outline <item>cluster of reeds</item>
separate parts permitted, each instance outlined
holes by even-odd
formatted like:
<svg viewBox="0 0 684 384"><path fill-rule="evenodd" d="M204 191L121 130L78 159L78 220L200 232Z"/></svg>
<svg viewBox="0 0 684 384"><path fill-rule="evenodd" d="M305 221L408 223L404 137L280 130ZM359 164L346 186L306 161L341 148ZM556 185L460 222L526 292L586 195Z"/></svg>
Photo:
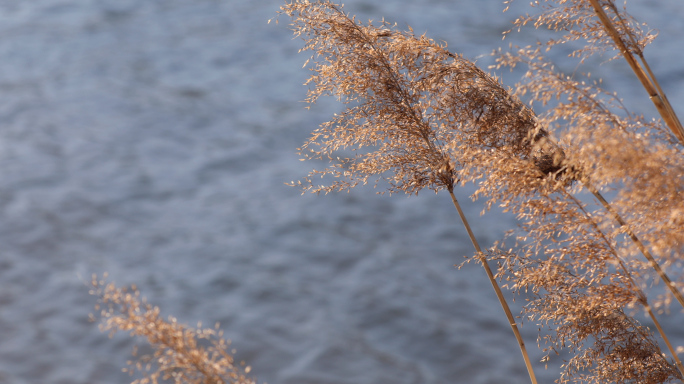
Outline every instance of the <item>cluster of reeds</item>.
<svg viewBox="0 0 684 384"><path fill-rule="evenodd" d="M666 305L672 296L684 307L684 297L665 271L680 262L683 249L684 168L681 125L646 62L642 50L654 37L611 0L561 0L545 2L540 16L518 18L517 27L530 23L558 31L562 36L548 42L498 53L498 67L527 65L527 73L515 92L462 56L448 51L446 45L386 23L361 23L331 2L294 1L281 8L292 20L294 34L304 39L304 51L312 51L308 102L323 96L334 96L348 108L315 131L299 152L306 158L329 160L330 167L313 171L302 181L293 183L315 193L347 190L370 181L386 181L389 191L416 194L424 188L448 191L475 246L476 258L487 272L518 340L533 383L537 381L518 330L488 264L497 263L497 276L511 290L527 295L523 316L553 330L543 338L547 352L566 350L572 355L564 365L559 382L659 383L683 380L684 370L643 289L656 278L665 281L667 297L655 301L656 306ZM543 55L556 44L584 40L585 46L571 54L584 60L588 55L613 49L626 58L661 115L662 123L629 113L616 96L599 88L599 84L560 73ZM455 186L470 182L478 185L474 197L484 199L488 208L496 204L515 214L521 223L508 248L501 244L485 251L478 245L454 195ZM643 312L656 327L657 334L636 319ZM355 152L354 157L339 158L340 150ZM669 355L660 350L659 339L668 347ZM322 186L313 182L318 175L325 180ZM610 201L602 194L611 191Z"/></svg>
<svg viewBox="0 0 684 384"><path fill-rule="evenodd" d="M330 166L312 172L301 181L291 183L313 193L348 190L367 183L386 183L388 193L416 194L423 189L448 192L476 250L472 259L483 266L518 342L532 383L538 382L517 324L498 283L528 299L520 317L551 330L537 340L548 353L564 351L568 355L557 383L676 383L684 380L684 368L655 313L668 308L673 298L684 308L680 271L684 245L684 130L644 57L643 50L655 36L611 0L549 0L542 2L540 15L522 17L514 23L520 28L530 23L557 31L559 37L532 46L497 52L497 68L527 66L527 72L514 91L471 61L448 50L446 45L386 23L360 23L334 2L297 0L282 6L282 12L291 18L293 32L304 40L304 51L311 51L308 103L326 95L336 97L347 108L314 131L299 151L307 159L324 159ZM93 291L102 299L103 330L124 330L147 338L156 351L134 366L143 371L144 362L156 362L158 369L139 382L155 382L160 378L189 383L212 382L251 383L226 351L227 345L214 330L194 330L160 318L158 309L140 300L137 291L130 292L93 280ZM582 61L592 54L615 51L627 61L660 115L660 120L650 120L627 110L617 97L586 76L561 74L544 54L558 44L580 41L584 44L570 55ZM485 207L499 206L518 217L519 227L506 239L486 250L480 247L454 194L453 189L470 182L478 186L473 198L484 200ZM651 299L649 285L663 281L664 294ZM637 321L645 317L654 329ZM205 348L199 340L211 341ZM352 151L353 157L339 156Z"/></svg>
<svg viewBox="0 0 684 384"><path fill-rule="evenodd" d="M137 359L128 363L130 367L123 369L132 375L138 371L144 376L131 384L156 384L160 382L170 382L188 384L255 384L255 381L247 377L250 367L235 363L232 353L228 349L230 343L223 338L223 334L216 325L215 329L208 328L203 329L199 323L197 329L177 323L176 318L170 317L166 320L161 317L159 308L148 303L134 286L129 289L119 287L93 276L90 293L98 297L96 308L102 321L99 328L104 332L109 332L110 336L119 331L129 332L131 336L145 338L154 353L137 356L137 351L132 352Z"/></svg>

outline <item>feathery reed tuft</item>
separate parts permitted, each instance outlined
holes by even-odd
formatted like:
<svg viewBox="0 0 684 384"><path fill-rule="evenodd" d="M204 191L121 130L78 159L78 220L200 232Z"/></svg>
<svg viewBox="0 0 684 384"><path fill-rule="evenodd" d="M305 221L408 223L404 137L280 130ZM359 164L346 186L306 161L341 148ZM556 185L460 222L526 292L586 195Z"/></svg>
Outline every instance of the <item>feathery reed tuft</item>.
<svg viewBox="0 0 684 384"><path fill-rule="evenodd" d="M99 298L96 310L100 311L101 324L99 329L112 335L119 331L127 331L132 336L144 337L154 350L152 355L139 356L137 361L129 361L129 368L125 369L132 375L137 371L142 373L145 377L133 381L132 384L144 384L171 381L175 383L192 384L255 384L255 381L245 376L251 368L237 365L228 349L230 343L224 339L222 331L215 329L202 329L200 324L196 329L180 324L172 317L165 321L161 316L159 308L148 303L140 297L140 293L134 286L130 289L117 287L93 276L90 293Z"/></svg>
<svg viewBox="0 0 684 384"><path fill-rule="evenodd" d="M548 134L537 125L534 114L495 78L483 71L472 62L447 50L445 44L439 44L424 36L415 36L411 31L401 32L386 22L364 25L344 13L339 5L328 2L300 2L283 5L283 13L292 17L294 34L306 40L302 51L314 51L311 77L306 83L311 86L306 102L313 103L321 96L334 96L349 107L315 131L299 151L306 159L325 159L333 164L328 168L312 171L306 179L295 184L315 193L347 190L374 177L383 178L390 184L388 191L414 194L424 188L452 190L455 182L454 173L466 161L452 145L459 142L463 147L494 148L509 151L514 155L535 160L543 174L559 171L559 156L544 145L539 145ZM334 180L327 185L314 185L313 176L333 176ZM336 154L343 150L355 151L355 157L341 158Z"/></svg>

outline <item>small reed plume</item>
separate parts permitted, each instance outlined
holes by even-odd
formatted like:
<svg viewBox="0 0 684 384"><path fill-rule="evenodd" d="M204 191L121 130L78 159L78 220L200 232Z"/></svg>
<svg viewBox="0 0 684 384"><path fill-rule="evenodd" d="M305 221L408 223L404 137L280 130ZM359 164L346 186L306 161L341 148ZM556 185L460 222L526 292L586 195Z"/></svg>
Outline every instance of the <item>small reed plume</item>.
<svg viewBox="0 0 684 384"><path fill-rule="evenodd" d="M102 321L100 328L103 332L108 332L112 335L120 331L128 332L132 336L137 336L145 338L154 351L152 355L139 356L137 361L129 361L129 368L125 369L132 375L137 371L143 374L143 378L135 380L131 384L154 384L171 381L178 384L255 384L255 381L245 376L251 369L235 364L232 354L228 351L229 343L218 329L202 329L200 324L197 329L180 324L172 317L165 321L161 316L159 308L151 305L140 297L140 293L134 286L130 289L116 287L113 283L107 283L93 275L90 293L99 299L96 308Z"/></svg>

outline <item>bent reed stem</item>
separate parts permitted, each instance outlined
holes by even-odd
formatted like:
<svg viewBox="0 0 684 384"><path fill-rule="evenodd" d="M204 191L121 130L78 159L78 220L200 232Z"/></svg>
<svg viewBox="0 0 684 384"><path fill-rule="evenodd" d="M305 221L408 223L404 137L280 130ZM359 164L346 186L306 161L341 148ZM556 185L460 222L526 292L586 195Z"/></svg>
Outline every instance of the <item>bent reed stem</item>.
<svg viewBox="0 0 684 384"><path fill-rule="evenodd" d="M676 351L673 347L666 335L659 322L656 318L650 306L647 302L642 303L649 316L653 320L654 324L667 346L675 361L676 365L682 376L681 375L680 381L684 382L684 366L678 357Z"/></svg>
<svg viewBox="0 0 684 384"><path fill-rule="evenodd" d="M672 118L675 128L673 132L680 140L681 143L684 144L684 128L682 125L681 121L677 116L665 93L662 89L654 74L651 69L642 53L637 53L642 63L654 85L658 91L661 97L665 107L669 114Z"/></svg>
<svg viewBox="0 0 684 384"><path fill-rule="evenodd" d="M478 242L473 233L468 221L463 212L452 190L449 191L452 201L457 210L470 239L475 249L489 279L496 293L498 299L505 313L514 334L521 350L532 384L537 384L537 382L532 365L523 340L516 323L513 315L491 269L490 268Z"/></svg>
<svg viewBox="0 0 684 384"><path fill-rule="evenodd" d="M651 100L664 121L673 133L678 139L680 143L684 145L684 128L675 113L665 94L660 86L641 52L637 54L647 71L641 66L623 40L619 32L615 27L597 0L588 0L607 32L613 40L627 62L649 95ZM619 13L615 13L619 18Z"/></svg>

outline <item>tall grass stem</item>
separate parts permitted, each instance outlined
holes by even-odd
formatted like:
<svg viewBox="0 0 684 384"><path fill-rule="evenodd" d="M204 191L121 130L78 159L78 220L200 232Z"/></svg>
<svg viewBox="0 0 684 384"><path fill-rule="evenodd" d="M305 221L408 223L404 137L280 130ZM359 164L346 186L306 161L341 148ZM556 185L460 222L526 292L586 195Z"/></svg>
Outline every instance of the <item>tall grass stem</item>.
<svg viewBox="0 0 684 384"><path fill-rule="evenodd" d="M642 54L638 54L647 71L641 66L623 40L620 33L615 27L597 0L588 0L604 27L615 43L639 80L648 93L650 98L664 121L678 139L684 146L684 128L679 120Z"/></svg>
<svg viewBox="0 0 684 384"><path fill-rule="evenodd" d="M484 269L496 293L498 299L504 311L521 350L532 384L537 384L537 382L532 365L523 340L516 323L513 315L499 286L491 269L490 268L478 242L474 235L467 219L460 205L453 192L454 191L449 190L450 195L453 203L458 212L460 217L473 245L476 250Z"/></svg>

